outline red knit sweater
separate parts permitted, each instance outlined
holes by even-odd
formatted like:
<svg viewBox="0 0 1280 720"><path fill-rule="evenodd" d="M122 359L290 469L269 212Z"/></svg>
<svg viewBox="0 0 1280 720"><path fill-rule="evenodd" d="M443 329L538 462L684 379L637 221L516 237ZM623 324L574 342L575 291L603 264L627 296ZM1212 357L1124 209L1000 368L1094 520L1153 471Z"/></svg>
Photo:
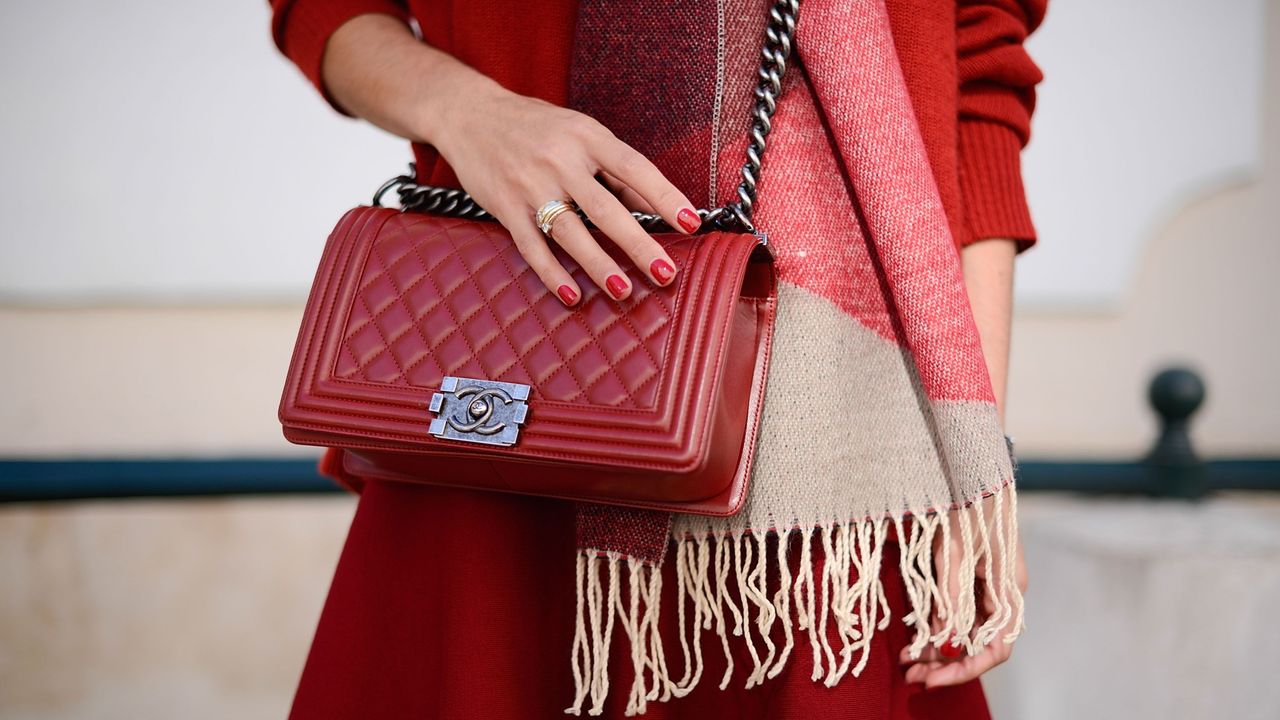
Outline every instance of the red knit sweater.
<svg viewBox="0 0 1280 720"><path fill-rule="evenodd" d="M504 493L481 493L408 483L370 482L363 490L293 704L292 720L323 718L515 718L552 716L572 691L561 660L571 654L573 596L574 514L570 503ZM957 5L935 0L887 0L898 52L945 207L959 245L987 237L1013 237L1025 251L1035 240L1021 185L1019 151L1027 140L1038 70L1022 50L1021 41L1041 20L1044 0L963 0ZM273 0L275 41L323 93L320 69L325 43L336 28L355 15L372 12L417 19L427 42L454 55L515 91L564 105L577 1L565 0ZM649 708L652 718L825 717L841 713L860 717L990 720L979 680L928 691L905 682L896 657L909 641L908 625L893 622L884 631L862 676L831 689L813 681L796 662L766 687L747 691L739 681L724 691L705 681L680 703ZM888 616L901 617L909 606L908 589L899 572L898 543L888 543L881 571ZM451 183L451 174L427 147L415 146L421 175L433 183ZM663 563L663 603L676 602L676 562ZM323 472L343 478L331 450ZM663 613L664 633L676 631L675 613ZM708 660L708 677L718 677L723 668Z"/></svg>
<svg viewBox="0 0 1280 720"><path fill-rule="evenodd" d="M1043 21L1046 0L958 0L956 4L927 0L886 0L900 61L957 247L986 238L1012 238L1023 252L1037 241L1021 180L1020 152L1029 139L1036 85L1043 76L1023 48L1023 39ZM426 42L452 54L516 92L564 105L576 4L573 0L538 2L503 0L482 3L448 0L272 0L274 42L341 113L345 112L326 92L321 79L321 64L326 40L344 21L363 13L383 13L418 22ZM421 178L434 184L457 185L456 178L428 146L414 145Z"/></svg>

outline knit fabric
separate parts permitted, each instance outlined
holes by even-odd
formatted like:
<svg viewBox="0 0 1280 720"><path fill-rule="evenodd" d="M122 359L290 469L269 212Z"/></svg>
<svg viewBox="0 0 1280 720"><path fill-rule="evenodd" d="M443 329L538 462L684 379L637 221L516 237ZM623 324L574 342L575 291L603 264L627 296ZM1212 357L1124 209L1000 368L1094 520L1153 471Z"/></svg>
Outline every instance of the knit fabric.
<svg viewBox="0 0 1280 720"><path fill-rule="evenodd" d="M955 4L925 0L885 0L895 45L957 248L988 238L1013 238L1020 253L1038 242L1021 182L1019 151L1028 141L1040 72L1021 43L1043 20L1047 0L961 0ZM377 13L415 22L425 42L452 54L515 91L561 105L566 103L570 48L574 35L577 0L463 2L442 0L269 0L273 9L272 32L275 43L337 111L348 114L329 94L321 78L321 61L328 38L342 23L364 13ZM456 176L429 145L413 144L420 180L433 185L457 186ZM726 73L726 83L753 83L748 66L746 78ZM741 117L725 112L725 122ZM698 188L681 188L696 197ZM634 19L619 17L623 25Z"/></svg>
<svg viewBox="0 0 1280 720"><path fill-rule="evenodd" d="M794 59L769 139L756 219L775 247L780 284L777 330L749 499L741 514L724 520L587 506L577 511L577 623L571 663L576 689L568 710L598 714L624 693L626 714L644 713L651 702L689 694L716 668L712 683L760 685L778 676L802 646L812 659L813 679L831 686L864 671L874 640L896 622L911 628L913 653L958 633L967 652L1016 637L1023 627L1021 594L1012 580L1016 488L955 249L986 237L1012 237L1023 251L1035 242L1016 157L1027 140L1038 71L1021 50L1021 40L1043 17L1043 2L960 2L958 8L916 0L864 3L805 0ZM581 2L573 33L574 3L508 4L523 18L497 43L462 4L424 2L411 7L426 41L450 51L516 90L586 111L647 155L700 206L730 197L738 180L767 4L764 0L701 0L655 11L649 2ZM324 43L342 12L407 13L401 3L361 0L338 12L339 1L278 0L276 40L323 92L318 66ZM885 558L897 564L910 602L892 617L883 584ZM415 146L422 179L448 185L453 175L428 146ZM932 548L956 535L966 550L957 568L933 566ZM564 50L565 77L559 83L545 37ZM956 34L955 48L929 43L940 27ZM979 593L996 608L987 622L977 622ZM942 591L949 572L958 575L959 595ZM999 523L981 515L983 497L992 501ZM611 670L627 665L610 691ZM944 625L934 633L928 623L935 613ZM340 465L331 451L324 466Z"/></svg>
<svg viewBox="0 0 1280 720"><path fill-rule="evenodd" d="M727 648L730 634L751 648L748 688L778 673L804 632L814 655L814 679L832 685L864 668L874 634L896 619L915 628L914 652L957 633L972 654L992 642L1013 642L1024 624L1022 593L1013 581L1016 524L1003 506L1017 502L1013 473L949 223L914 113L885 7L880 4L808 0L801 8L793 63L768 138L755 221L773 239L779 279L779 313L764 407L746 508L730 518L648 513L586 506L579 512L578 615L573 667L578 691L569 712L601 712L608 692L611 633L624 632L634 672L627 713L643 713L648 702L686 695L701 680L703 631L712 630ZM733 197L743 153L768 0L706 0L647 14L644 0L589 0L580 4L569 104L596 118L649 157L679 187L709 190L694 202ZM903 545L901 573L913 583L910 612L891 620L879 578L884 546L891 527ZM958 597L941 592L944 573L930 558L937 530L964 535ZM656 619L671 610L680 613L680 661L667 657ZM678 562L677 608L660 608L658 588L663 560ZM977 562L994 563L982 592L996 610L979 627ZM794 533L804 540L767 553L767 537ZM998 522L986 522L978 499L994 496ZM790 577L788 552L802 552L800 575ZM928 618L937 609L947 624L934 634ZM814 576L814 554L821 554L823 574ZM667 536L675 545L674 558L666 558Z"/></svg>

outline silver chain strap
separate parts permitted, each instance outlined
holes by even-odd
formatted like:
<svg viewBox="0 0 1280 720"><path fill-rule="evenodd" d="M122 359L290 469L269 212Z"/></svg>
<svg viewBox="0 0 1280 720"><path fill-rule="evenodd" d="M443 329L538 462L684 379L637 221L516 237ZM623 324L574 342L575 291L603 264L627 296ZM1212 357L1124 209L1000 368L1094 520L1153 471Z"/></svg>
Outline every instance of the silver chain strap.
<svg viewBox="0 0 1280 720"><path fill-rule="evenodd" d="M697 210L705 228L735 231L756 232L752 220L764 152L791 52L800 0L778 0L771 9L762 50L748 145L735 200L719 208ZM477 220L495 220L465 190L417 184L415 168L411 163L409 173L395 177L383 184L373 196L373 205L380 206L383 195L394 189L399 197L401 210L428 213ZM633 216L642 227L650 231L671 229L661 216L653 213L632 212ZM578 214L590 225L589 219L579 209Z"/></svg>

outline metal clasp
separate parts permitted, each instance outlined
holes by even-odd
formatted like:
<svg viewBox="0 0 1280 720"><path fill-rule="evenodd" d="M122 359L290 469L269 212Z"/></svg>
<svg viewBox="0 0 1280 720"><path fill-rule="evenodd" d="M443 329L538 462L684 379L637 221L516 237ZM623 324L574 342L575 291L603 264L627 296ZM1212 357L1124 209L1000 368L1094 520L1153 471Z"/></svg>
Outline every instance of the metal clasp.
<svg viewBox="0 0 1280 720"><path fill-rule="evenodd" d="M510 446L516 443L520 425L525 422L528 411L527 401L531 390L530 385L451 376L446 376L442 382L440 391L432 395L429 410L437 415L431 422L429 431L434 437L494 445Z"/></svg>

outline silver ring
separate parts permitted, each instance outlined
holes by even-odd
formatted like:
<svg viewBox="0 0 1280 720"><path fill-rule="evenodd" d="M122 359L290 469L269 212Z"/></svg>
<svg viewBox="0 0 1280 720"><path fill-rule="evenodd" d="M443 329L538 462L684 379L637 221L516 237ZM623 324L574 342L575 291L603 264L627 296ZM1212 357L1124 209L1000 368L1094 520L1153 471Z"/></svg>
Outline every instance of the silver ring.
<svg viewBox="0 0 1280 720"><path fill-rule="evenodd" d="M563 200L555 199L546 203L538 209L534 216L535 222L543 233L549 236L555 220L563 213L575 211L576 206Z"/></svg>

